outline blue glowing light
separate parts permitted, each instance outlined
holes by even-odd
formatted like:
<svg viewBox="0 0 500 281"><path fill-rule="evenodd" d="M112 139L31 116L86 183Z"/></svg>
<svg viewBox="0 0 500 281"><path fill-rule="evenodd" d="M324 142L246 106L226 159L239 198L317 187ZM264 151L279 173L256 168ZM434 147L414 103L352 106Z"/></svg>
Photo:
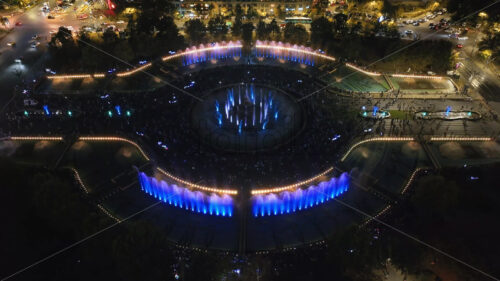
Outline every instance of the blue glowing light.
<svg viewBox="0 0 500 281"><path fill-rule="evenodd" d="M121 108L118 104L117 106L116 104L115 109L118 115L121 115Z"/></svg>
<svg viewBox="0 0 500 281"><path fill-rule="evenodd" d="M372 115L375 116L377 115L378 107L376 106L373 107L373 111Z"/></svg>
<svg viewBox="0 0 500 281"><path fill-rule="evenodd" d="M249 84L235 88L229 88L224 101L220 103L217 99L214 104L215 116L218 126L221 127L232 128L240 134L246 129L250 131L265 130L278 120L279 105L274 100L272 91L263 91L263 89L255 93L254 85Z"/></svg>
<svg viewBox="0 0 500 281"><path fill-rule="evenodd" d="M296 62L302 64L314 66L314 56L309 52L303 52L306 50L310 51L312 50L302 47L294 46L294 48L286 49L279 48L284 46L282 43L277 43L274 45L278 48L262 48L264 49L255 48L254 53L257 57L266 58L285 60L292 62Z"/></svg>
<svg viewBox="0 0 500 281"><path fill-rule="evenodd" d="M450 107L452 106L447 106L445 114L445 116L449 116L449 114L452 108Z"/></svg>
<svg viewBox="0 0 500 281"><path fill-rule="evenodd" d="M182 56L182 63L184 66L220 59L224 59L236 57L241 57L241 47L238 46L230 43L223 48L217 48L219 44L214 44L211 46L216 48L208 50L203 50L197 51L196 46L191 49L186 49L187 53ZM203 44L199 48L204 49Z"/></svg>
<svg viewBox="0 0 500 281"><path fill-rule="evenodd" d="M342 173L339 178L331 178L330 180L321 182L317 185L312 185L305 189L298 189L294 191L285 191L277 194L273 193L269 194L252 196L252 212L255 217L286 214L309 208L326 202L343 194L349 187L349 177L347 173Z"/></svg>
<svg viewBox="0 0 500 281"><path fill-rule="evenodd" d="M141 172L138 176L143 191L163 202L176 207L185 209L193 212L218 216L230 217L233 215L234 205L232 197L228 194L218 195L214 193L208 194L198 191L192 191L187 188L168 183L164 181L160 181L153 177L148 177L145 173Z"/></svg>
<svg viewBox="0 0 500 281"><path fill-rule="evenodd" d="M46 115L50 115L51 114L48 108L48 105L43 105L43 108Z"/></svg>

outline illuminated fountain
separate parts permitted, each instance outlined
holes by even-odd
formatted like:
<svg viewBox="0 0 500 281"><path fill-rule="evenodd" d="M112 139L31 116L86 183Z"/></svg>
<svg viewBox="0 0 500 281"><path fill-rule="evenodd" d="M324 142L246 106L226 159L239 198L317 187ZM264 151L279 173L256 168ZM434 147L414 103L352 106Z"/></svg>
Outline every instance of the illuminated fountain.
<svg viewBox="0 0 500 281"><path fill-rule="evenodd" d="M148 194L170 205L198 213L219 216L227 216L231 217L233 214L233 200L231 196L227 194L219 195L212 193L210 195L200 191L192 191L187 188L168 183L164 181L159 181L153 177L148 177L145 173L141 172L139 175L139 180L142 190Z"/></svg>
<svg viewBox="0 0 500 281"><path fill-rule="evenodd" d="M445 116L448 117L451 110L451 106L447 106L445 113Z"/></svg>
<svg viewBox="0 0 500 281"><path fill-rule="evenodd" d="M445 111L427 112L429 111L420 111L415 113L415 117L419 119L432 119L453 120L477 120L482 118L481 114L477 112L471 111L451 111L451 107L449 106L448 106Z"/></svg>
<svg viewBox="0 0 500 281"><path fill-rule="evenodd" d="M185 66L198 63L207 61L224 59L236 57L241 57L241 44L238 42L232 43L234 42L224 43L215 43L208 46L201 45L197 47L195 46L186 49L182 54L182 64Z"/></svg>
<svg viewBox="0 0 500 281"><path fill-rule="evenodd" d="M262 87L256 93L254 85L245 84L245 85L227 89L227 94L223 103L216 99L214 106L217 123L219 127L233 128L240 134L244 131L252 131L265 130L278 121L279 116L278 105L274 100L273 93L269 90L265 91Z"/></svg>
<svg viewBox="0 0 500 281"><path fill-rule="evenodd" d="M215 89L204 96L204 100L196 104L192 110L192 118L194 126L200 134L201 139L213 147L224 150L237 151L254 151L271 149L293 138L300 130L303 123L301 106L287 93L273 87L255 83L248 84L238 83Z"/></svg>
<svg viewBox="0 0 500 281"><path fill-rule="evenodd" d="M338 179L334 177L327 181L320 182L318 185L312 185L305 189L298 189L294 191L285 191L283 192L252 196L252 212L255 217L285 214L291 213L312 207L326 202L343 194L349 187L349 176L344 171Z"/></svg>
<svg viewBox="0 0 500 281"><path fill-rule="evenodd" d="M255 56L263 58L283 59L292 62L296 62L302 64L314 66L314 58L319 55L322 58L321 54L315 52L311 49L303 46L299 46L295 45L285 44L281 42L265 42L257 41L254 51Z"/></svg>
<svg viewBox="0 0 500 281"><path fill-rule="evenodd" d="M369 119L382 119L389 118L391 115L389 111L383 110L378 108L380 107L374 106L371 113L363 106L361 111L360 112L361 117Z"/></svg>

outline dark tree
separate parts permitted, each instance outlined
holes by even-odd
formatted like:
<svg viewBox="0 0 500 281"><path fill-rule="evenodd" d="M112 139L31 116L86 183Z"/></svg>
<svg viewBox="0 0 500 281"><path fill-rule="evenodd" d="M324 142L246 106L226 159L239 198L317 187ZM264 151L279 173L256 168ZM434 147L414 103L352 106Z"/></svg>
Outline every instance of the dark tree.
<svg viewBox="0 0 500 281"><path fill-rule="evenodd" d="M274 18L268 26L268 29L271 36L274 40L278 40L280 35L280 27L278 25L276 20Z"/></svg>
<svg viewBox="0 0 500 281"><path fill-rule="evenodd" d="M347 32L347 19L348 19L347 15L341 13L334 15L334 22L333 27L334 33L339 34L342 36L346 34Z"/></svg>
<svg viewBox="0 0 500 281"><path fill-rule="evenodd" d="M246 15L248 19L252 19L256 17L257 17L257 13L255 9L254 9L252 5L249 5L247 11Z"/></svg>
<svg viewBox="0 0 500 281"><path fill-rule="evenodd" d="M240 4L236 4L235 11L235 17L240 19L240 21L244 13L242 8Z"/></svg>
<svg viewBox="0 0 500 281"><path fill-rule="evenodd" d="M218 38L228 33L228 28L223 17L219 15L218 16L211 18L208 23L208 30L213 37Z"/></svg>
<svg viewBox="0 0 500 281"><path fill-rule="evenodd" d="M279 3L275 10L275 17L280 18L280 19L285 17L285 12L283 8Z"/></svg>
<svg viewBox="0 0 500 281"><path fill-rule="evenodd" d="M353 36L358 36L362 29L362 25L361 22L358 21L357 23L351 26L350 33Z"/></svg>
<svg viewBox="0 0 500 281"><path fill-rule="evenodd" d="M192 44L198 44L203 42L205 38L206 28L204 24L201 20L197 19L193 19L195 20L190 20L185 23L185 31L189 38Z"/></svg>
<svg viewBox="0 0 500 281"><path fill-rule="evenodd" d="M309 35L304 26L300 24L287 23L285 27L283 32L284 40L287 42L294 44L302 44L302 45L307 43L309 36Z"/></svg>
<svg viewBox="0 0 500 281"><path fill-rule="evenodd" d="M467 0L449 0L447 7L449 12L453 13L452 20L461 20L467 18L468 21L476 22L478 18L478 14L477 11L495 2L494 0L471 1ZM500 8L498 4L490 6L483 11L493 17L498 17L500 14Z"/></svg>
<svg viewBox="0 0 500 281"><path fill-rule="evenodd" d="M70 65L79 59L79 50L70 30L64 27L60 27L57 33L53 35L49 43L49 49L54 56L56 63L61 64Z"/></svg>
<svg viewBox="0 0 500 281"><path fill-rule="evenodd" d="M484 50L491 50L492 52L492 56L497 58L500 54L500 33L492 33L490 32L479 42L478 47L479 45L479 50L483 51Z"/></svg>
<svg viewBox="0 0 500 281"><path fill-rule="evenodd" d="M254 25L250 22L246 22L248 23L243 24L241 29L242 31L242 38L246 45L251 45L253 34L253 30L255 29Z"/></svg>
<svg viewBox="0 0 500 281"><path fill-rule="evenodd" d="M311 24L311 41L314 46L322 47L326 45L326 43L333 39L334 38L333 27L333 23L328 20L328 19L324 17L322 17L315 19Z"/></svg>
<svg viewBox="0 0 500 281"><path fill-rule="evenodd" d="M270 32L268 26L264 21L260 20L257 25L256 29L256 33L257 39L261 40L265 40L269 38Z"/></svg>
<svg viewBox="0 0 500 281"><path fill-rule="evenodd" d="M231 32L234 37L239 37L241 35L242 29L242 24L243 26L241 19L237 17L231 29Z"/></svg>
<svg viewBox="0 0 500 281"><path fill-rule="evenodd" d="M390 17L396 17L397 12L397 8L393 5L391 4L389 0L384 0L383 3L382 13Z"/></svg>
<svg viewBox="0 0 500 281"><path fill-rule="evenodd" d="M329 3L328 0L320 0L316 1L313 1L312 11L311 13L315 15L324 15Z"/></svg>

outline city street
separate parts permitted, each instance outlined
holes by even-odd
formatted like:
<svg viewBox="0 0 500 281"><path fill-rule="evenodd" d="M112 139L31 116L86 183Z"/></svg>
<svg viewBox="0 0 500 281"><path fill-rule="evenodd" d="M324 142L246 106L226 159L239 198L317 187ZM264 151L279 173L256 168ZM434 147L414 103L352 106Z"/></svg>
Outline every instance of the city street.
<svg viewBox="0 0 500 281"><path fill-rule="evenodd" d="M82 26L89 25L90 21L97 26L106 21L106 17L96 15L96 18L91 17L80 21L77 16L79 10L72 7L81 7L83 0L77 0L73 6L50 13L55 15L55 19L47 19L48 13L42 12L43 3L39 3L22 13L17 14L9 18L11 32L0 41L0 83L3 87L4 91L0 94L0 110L7 105L13 94L13 90L16 85L29 84L46 73L47 49L47 45L52 33L56 32L60 26L71 26L76 33ZM52 11L56 6L56 0L52 0L48 3ZM30 45L36 41L41 43L35 48ZM15 46L8 46L8 42L15 42ZM38 40L32 40L34 36L38 36ZM22 62L15 62L18 58ZM20 23L18 27L15 23Z"/></svg>

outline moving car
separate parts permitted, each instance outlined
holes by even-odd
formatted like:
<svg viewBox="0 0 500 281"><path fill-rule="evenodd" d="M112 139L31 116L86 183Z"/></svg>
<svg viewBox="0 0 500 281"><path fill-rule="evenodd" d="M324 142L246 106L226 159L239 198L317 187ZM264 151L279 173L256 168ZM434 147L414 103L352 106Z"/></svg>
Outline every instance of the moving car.
<svg viewBox="0 0 500 281"><path fill-rule="evenodd" d="M15 26L21 26L24 24L22 22L18 21L15 23Z"/></svg>
<svg viewBox="0 0 500 281"><path fill-rule="evenodd" d="M463 48L463 44L457 44L456 47L459 48Z"/></svg>
<svg viewBox="0 0 500 281"><path fill-rule="evenodd" d="M11 47L15 47L16 46L16 42L11 41L13 42L9 42L8 41L7 46Z"/></svg>

